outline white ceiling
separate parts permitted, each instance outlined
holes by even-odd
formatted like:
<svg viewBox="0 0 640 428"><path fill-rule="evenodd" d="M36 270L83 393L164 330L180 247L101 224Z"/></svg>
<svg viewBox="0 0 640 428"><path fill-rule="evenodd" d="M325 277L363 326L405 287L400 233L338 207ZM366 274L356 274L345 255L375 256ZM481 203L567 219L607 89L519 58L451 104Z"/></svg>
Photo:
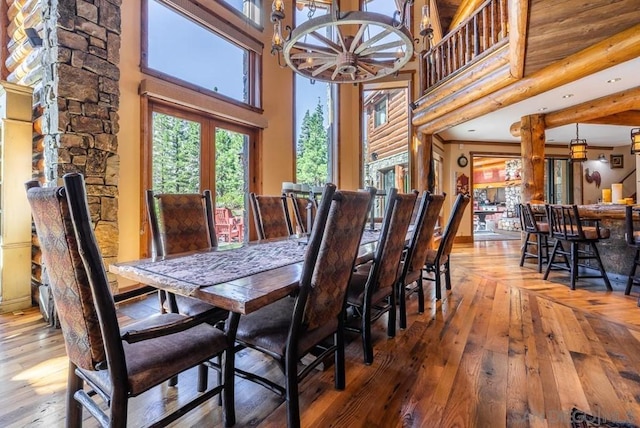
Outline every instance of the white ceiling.
<svg viewBox="0 0 640 428"><path fill-rule="evenodd" d="M445 140L496 142L519 142L520 139L512 136L509 130L512 123L519 121L522 116L556 111L628 89L640 86L640 58L634 59L549 91L448 129L440 134ZM630 126L622 126L587 124L579 124L579 134L581 139L586 139L589 146L621 146L630 144ZM576 137L576 124L563 126L546 130L546 142L552 144L567 143ZM606 82L613 79L620 79L613 83ZM572 94L571 98L563 98L566 94Z"/></svg>

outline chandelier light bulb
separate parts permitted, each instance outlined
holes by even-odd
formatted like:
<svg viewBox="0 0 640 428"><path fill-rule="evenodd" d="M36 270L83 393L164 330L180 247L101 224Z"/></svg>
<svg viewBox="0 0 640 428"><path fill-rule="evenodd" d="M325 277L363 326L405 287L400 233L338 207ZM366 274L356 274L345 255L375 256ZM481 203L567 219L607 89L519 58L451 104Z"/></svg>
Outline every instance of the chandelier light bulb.
<svg viewBox="0 0 640 428"><path fill-rule="evenodd" d="M284 12L285 7L284 2L283 0L274 0L272 4L272 8L271 19L272 22L276 22L281 20L284 19L285 15L285 10Z"/></svg>
<svg viewBox="0 0 640 428"><path fill-rule="evenodd" d="M420 27L421 32L426 30L430 25L429 10L427 5L423 5L422 8Z"/></svg>

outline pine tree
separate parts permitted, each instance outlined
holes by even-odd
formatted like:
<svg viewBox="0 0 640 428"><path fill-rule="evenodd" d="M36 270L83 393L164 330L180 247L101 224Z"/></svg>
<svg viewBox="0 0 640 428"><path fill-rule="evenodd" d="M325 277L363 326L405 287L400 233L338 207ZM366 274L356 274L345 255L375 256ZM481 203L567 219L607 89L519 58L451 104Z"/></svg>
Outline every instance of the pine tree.
<svg viewBox="0 0 640 428"><path fill-rule="evenodd" d="M312 186L318 186L327 182L328 178L328 144L327 131L324 127L324 118L322 106L319 99L313 115L307 110L303 119L300 136L297 145L297 182L303 184L308 184Z"/></svg>

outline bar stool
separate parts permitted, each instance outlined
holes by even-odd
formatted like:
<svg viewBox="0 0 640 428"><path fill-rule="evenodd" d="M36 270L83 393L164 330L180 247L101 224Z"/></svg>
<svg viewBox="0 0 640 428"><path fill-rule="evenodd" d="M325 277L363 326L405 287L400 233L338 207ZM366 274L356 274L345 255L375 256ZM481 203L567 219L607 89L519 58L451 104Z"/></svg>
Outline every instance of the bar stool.
<svg viewBox="0 0 640 428"><path fill-rule="evenodd" d="M582 222L587 220L581 219L576 205L548 205L548 218L551 237L556 239L544 276L546 281L552 268L571 271L571 289L575 291L575 283L580 278L603 278L608 290L613 290L603 266L596 244L601 239L608 239L610 235L610 229L600 227L598 219L587 219L594 222L596 226L588 226ZM595 258L601 275L580 275L578 269L580 260L587 260ZM564 264L555 262L557 256L563 256ZM566 251L562 243L570 244L570 249ZM588 246L587 249L579 248L581 244Z"/></svg>
<svg viewBox="0 0 640 428"><path fill-rule="evenodd" d="M636 272L637 268L640 264L640 229L636 229L634 226L633 217L634 211L639 214L640 210L640 207L635 207L627 206L625 209L625 234L627 245L632 248L636 248L636 251L632 267L628 277L628 279L625 291L625 295L629 295L633 285L640 285L640 278L636 278ZM640 298L639 303L640 305Z"/></svg>
<svg viewBox="0 0 640 428"><path fill-rule="evenodd" d="M542 273L542 265L543 261L549 262L549 245L548 241L549 229L549 222L537 221L531 203L526 204L519 204L520 218L522 231L526 233L525 240L521 252L520 266L522 267L526 258L533 258L537 259L538 273ZM529 249L530 246L535 246L535 252L531 252Z"/></svg>

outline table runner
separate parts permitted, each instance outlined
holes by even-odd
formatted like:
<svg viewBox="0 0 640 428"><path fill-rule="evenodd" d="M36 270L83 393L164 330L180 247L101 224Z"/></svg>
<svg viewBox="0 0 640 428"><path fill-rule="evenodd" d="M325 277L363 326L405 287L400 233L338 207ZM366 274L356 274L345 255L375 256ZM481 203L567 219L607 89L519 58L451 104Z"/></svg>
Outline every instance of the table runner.
<svg viewBox="0 0 640 428"><path fill-rule="evenodd" d="M120 265L121 271L143 271L145 276L159 283L163 284L163 288L172 289L179 294L191 295L199 288L223 283L303 261L307 247L301 239L289 239L286 240L251 244L236 248L206 252L194 253L187 256L179 256L157 261L143 261L135 265ZM361 245L376 241L379 235L379 231L365 230L361 240Z"/></svg>

